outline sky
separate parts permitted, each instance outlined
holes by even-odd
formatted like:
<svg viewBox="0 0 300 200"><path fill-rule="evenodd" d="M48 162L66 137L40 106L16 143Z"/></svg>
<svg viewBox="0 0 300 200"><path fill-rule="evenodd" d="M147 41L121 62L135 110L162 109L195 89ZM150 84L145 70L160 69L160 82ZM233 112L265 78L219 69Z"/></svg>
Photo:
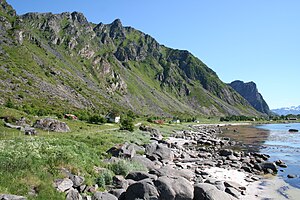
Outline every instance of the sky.
<svg viewBox="0 0 300 200"><path fill-rule="evenodd" d="M300 82L300 0L225 0L154 0L148 1L140 0L42 0L7 0L16 10L19 15L29 12L49 12L56 13L78 11L83 13L91 23L110 23L119 17L124 26L131 26L154 37L159 43L172 48L188 50L214 70L222 81L226 83L236 80L247 82L252 81L256 83L259 91L263 96L270 108L277 108L300 105L300 94L299 90Z"/></svg>

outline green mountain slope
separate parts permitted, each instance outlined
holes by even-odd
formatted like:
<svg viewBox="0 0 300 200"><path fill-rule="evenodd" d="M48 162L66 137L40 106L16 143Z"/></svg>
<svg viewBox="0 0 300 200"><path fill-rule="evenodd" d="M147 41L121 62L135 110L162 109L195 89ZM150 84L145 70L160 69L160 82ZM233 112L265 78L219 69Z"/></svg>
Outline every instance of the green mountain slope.
<svg viewBox="0 0 300 200"><path fill-rule="evenodd" d="M48 113L63 112L75 110L85 110L105 112L110 109L131 110L140 114L165 115L183 114L226 115L232 114L239 115L259 115L246 100L219 79L216 73L187 51L172 49L159 44L150 36L132 28L122 26L119 19L110 24L94 24L87 21L83 14L77 12L57 14L45 13L29 13L18 17L12 8L5 1L1 1L0 14L0 88L1 94L0 103L4 104L10 99L18 108L26 111L37 110Z"/></svg>

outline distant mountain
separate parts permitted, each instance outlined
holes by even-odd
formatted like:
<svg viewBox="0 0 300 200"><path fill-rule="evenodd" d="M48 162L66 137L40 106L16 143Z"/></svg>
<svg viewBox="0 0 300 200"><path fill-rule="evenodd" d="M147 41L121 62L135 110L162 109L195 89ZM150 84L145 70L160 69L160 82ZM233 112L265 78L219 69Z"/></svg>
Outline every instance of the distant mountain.
<svg viewBox="0 0 300 200"><path fill-rule="evenodd" d="M300 104L297 108L296 106L288 107L280 108L276 109L272 109L273 112L279 115L289 115L287 114L299 115L300 113Z"/></svg>
<svg viewBox="0 0 300 200"><path fill-rule="evenodd" d="M77 12L56 14L48 13L30 13L18 16L12 7L7 4L5 0L0 0L0 105L10 101L20 109L30 113L38 111L42 113L57 113L81 110L99 113L104 113L111 109L115 109L126 112L130 110L138 114L167 116L184 114L195 115L258 115L257 111L251 107L248 102L230 87L221 81L215 72L188 51L168 48L160 44L152 37L131 27L124 27L119 19L109 24L95 24L87 21L83 14Z"/></svg>
<svg viewBox="0 0 300 200"><path fill-rule="evenodd" d="M270 115L271 113L269 107L263 98L263 97L258 91L256 84L253 82L244 83L243 81L237 80L232 82L229 85L243 97L258 111L265 114Z"/></svg>

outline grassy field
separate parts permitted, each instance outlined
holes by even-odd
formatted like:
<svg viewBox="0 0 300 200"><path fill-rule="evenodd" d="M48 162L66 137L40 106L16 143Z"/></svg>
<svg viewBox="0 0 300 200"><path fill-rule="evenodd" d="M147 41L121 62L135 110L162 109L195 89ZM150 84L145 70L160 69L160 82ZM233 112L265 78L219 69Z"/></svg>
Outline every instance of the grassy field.
<svg viewBox="0 0 300 200"><path fill-rule="evenodd" d="M26 196L29 199L65 199L65 195L56 191L52 184L55 179L64 177L60 169L65 168L77 175L85 176L85 184L90 185L99 184L99 191L104 189L105 184L109 184L113 175L119 173L123 174L135 169L142 169L137 163L132 163L128 161L120 162L118 166L112 166L103 162L103 159L111 156L105 152L111 147L117 144L128 142L142 145L149 142L150 137L149 133L141 131L136 127L134 132L122 131L119 130L119 125L106 123L101 125L91 124L77 120L66 120L60 120L66 122L72 131L68 133L57 133L38 130L38 136L26 136L21 132L15 129L11 129L4 126L4 122L0 119L0 193L6 193ZM21 117L26 117L31 124L36 120L44 117L30 116L23 112L8 108L0 107L0 117L9 116L19 119ZM169 135L175 130L182 130L188 127L184 124L172 124L158 125L150 124L155 128L159 129L165 137ZM103 174L95 172L95 167L108 168ZM101 181L103 177L109 175L110 179L106 182ZM35 191L36 195L29 195L29 191ZM139 122L137 118L136 122Z"/></svg>

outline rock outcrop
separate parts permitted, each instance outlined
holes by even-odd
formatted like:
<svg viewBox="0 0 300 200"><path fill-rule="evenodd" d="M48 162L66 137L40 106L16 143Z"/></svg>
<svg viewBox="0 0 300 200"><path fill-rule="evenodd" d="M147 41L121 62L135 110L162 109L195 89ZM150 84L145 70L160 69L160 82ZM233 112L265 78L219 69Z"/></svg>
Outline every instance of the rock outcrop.
<svg viewBox="0 0 300 200"><path fill-rule="evenodd" d="M245 82L241 81L237 80L230 83L229 85L243 97L258 111L265 114L270 115L271 113L269 107L263 98L263 97L258 91L256 84L253 82L243 83Z"/></svg>
<svg viewBox="0 0 300 200"><path fill-rule="evenodd" d="M60 121L49 118L44 118L46 119L41 119L36 121L34 125L35 128L39 128L46 131L61 132L68 132L71 130L65 122L60 122Z"/></svg>

